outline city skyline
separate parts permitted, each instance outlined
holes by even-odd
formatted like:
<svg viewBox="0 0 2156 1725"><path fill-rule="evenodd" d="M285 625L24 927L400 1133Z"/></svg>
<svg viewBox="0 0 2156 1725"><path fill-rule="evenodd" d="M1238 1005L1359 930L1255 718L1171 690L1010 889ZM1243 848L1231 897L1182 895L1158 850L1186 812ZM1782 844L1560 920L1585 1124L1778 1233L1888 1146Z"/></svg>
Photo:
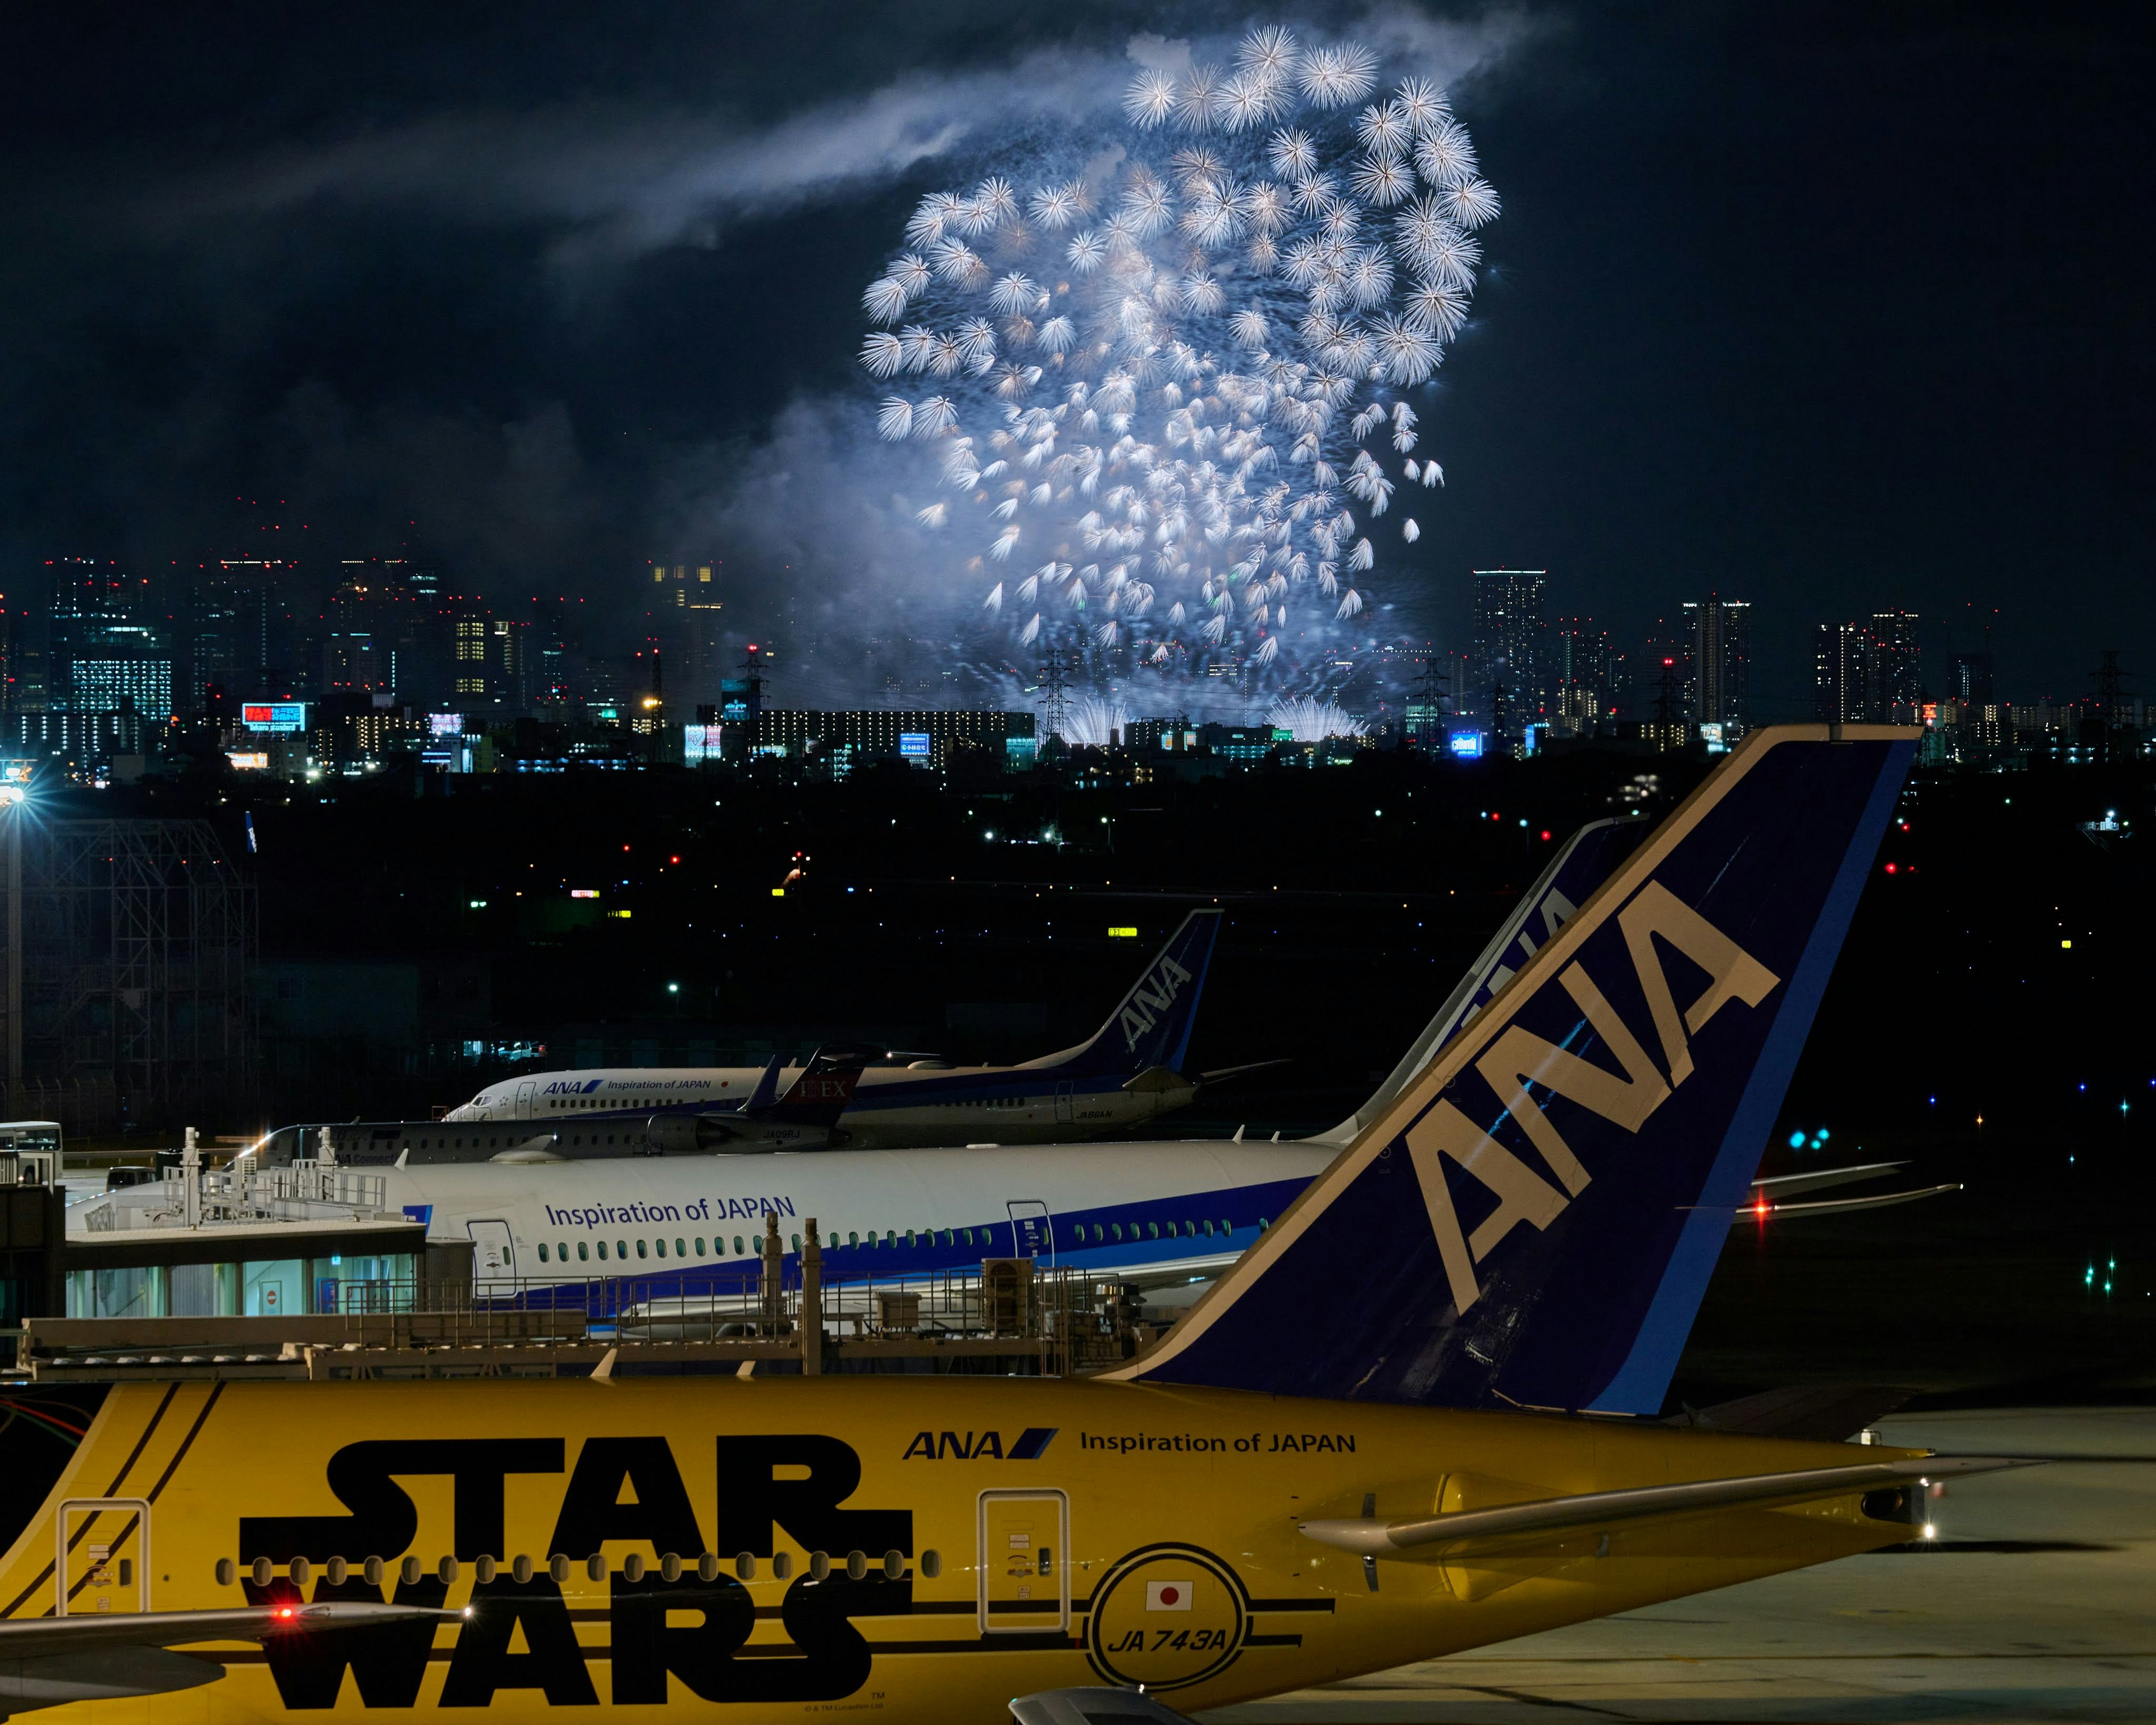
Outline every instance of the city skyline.
<svg viewBox="0 0 2156 1725"><path fill-rule="evenodd" d="M1145 9L1108 5L1081 18L957 5L833 34L778 16L731 23L662 5L631 39L572 21L506 55L467 53L476 23L414 12L388 33L326 15L236 47L242 24L149 24L121 55L89 27L53 18L23 27L0 133L15 244L0 285L23 358L0 385L0 591L60 553L113 557L136 572L274 542L290 561L418 554L497 604L538 591L620 611L638 563L724 555L739 573L726 624L747 639L787 630L796 664L844 667L889 611L923 641L973 643L976 600L895 576L834 464L831 426L872 406L854 362L860 293L908 209L952 171L933 144L866 145L901 87L962 131L1022 122L1030 65L1121 78ZM2134 349L2139 317L2102 213L2132 198L2149 146L2085 76L2133 87L2133 56L2097 54L2102 34L1985 8L1942 23L1799 9L1763 21L1417 13L1504 202L1468 326L1420 411L1424 449L1444 461L1358 642L1464 639L1474 567L1548 566L1570 585L1565 603L1633 643L1684 593L1743 588L1754 609L1754 704L1768 712L1809 708L1812 626L1896 603L1929 619L2011 618L2011 682L2066 697L2101 645L2147 661L2145 414L2108 357ZM2050 210L2044 255L1993 249L1964 268L1965 213L2005 207ZM1862 257L1861 290L1811 291L1820 255ZM95 116L62 97L93 72L112 100ZM1240 27L1223 8L1178 13L1192 34ZM2019 596L2056 568L2075 571L2038 605ZM1976 627L1927 649L1977 651ZM1986 146L2011 110L2018 147ZM1851 28L1862 51L1812 53Z"/></svg>

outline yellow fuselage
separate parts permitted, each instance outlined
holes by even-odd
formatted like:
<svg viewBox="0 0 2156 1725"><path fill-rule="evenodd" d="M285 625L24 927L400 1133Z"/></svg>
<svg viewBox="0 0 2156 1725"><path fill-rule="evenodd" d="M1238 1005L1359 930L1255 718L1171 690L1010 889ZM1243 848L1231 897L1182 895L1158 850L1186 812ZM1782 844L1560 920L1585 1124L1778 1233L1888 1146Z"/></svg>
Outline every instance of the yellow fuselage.
<svg viewBox="0 0 2156 1725"><path fill-rule="evenodd" d="M223 1608L290 1592L296 1557L305 1597L480 1604L471 1621L197 1651L223 1661L221 1682L141 1702L78 1703L50 1712L141 1725L482 1707L515 1719L663 1707L757 1722L844 1709L928 1725L1001 1718L1009 1697L1075 1683L1145 1684L1187 1712L1394 1666L1897 1543L1908 1529L1866 1517L1855 1497L1791 1509L1726 1511L1477 1553L1362 1560L1297 1531L1311 1517L1405 1518L1507 1502L1846 1462L1848 1449L1582 1419L1275 1399L1246 1394L1045 1380L645 1378L624 1380L131 1384L111 1392L67 1470L5 1558L0 1606L10 1618L44 1616L64 1587L71 1612Z"/></svg>

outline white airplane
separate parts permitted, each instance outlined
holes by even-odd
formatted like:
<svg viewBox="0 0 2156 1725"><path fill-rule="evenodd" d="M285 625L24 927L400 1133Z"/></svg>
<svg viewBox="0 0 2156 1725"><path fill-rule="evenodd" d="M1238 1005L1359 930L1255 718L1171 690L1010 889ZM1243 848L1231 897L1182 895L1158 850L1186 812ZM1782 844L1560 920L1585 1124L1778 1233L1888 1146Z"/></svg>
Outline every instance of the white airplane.
<svg viewBox="0 0 2156 1725"><path fill-rule="evenodd" d="M1086 1043L1016 1065L958 1067L932 1058L896 1067L870 1067L860 1075L829 1140L834 1147L874 1148L978 1142L1004 1144L1070 1142L1138 1125L1188 1104L1203 1082L1230 1076L1227 1070L1187 1076L1181 1069L1222 913L1209 908L1191 912L1102 1025ZM640 1129L642 1147L665 1154L770 1147L742 1141L737 1118L743 1100L775 1079L782 1086L798 1081L801 1070L747 1068L603 1068L526 1074L496 1082L444 1117L452 1139L459 1126L525 1124L554 1135L556 1153L572 1158L598 1153L630 1128Z"/></svg>

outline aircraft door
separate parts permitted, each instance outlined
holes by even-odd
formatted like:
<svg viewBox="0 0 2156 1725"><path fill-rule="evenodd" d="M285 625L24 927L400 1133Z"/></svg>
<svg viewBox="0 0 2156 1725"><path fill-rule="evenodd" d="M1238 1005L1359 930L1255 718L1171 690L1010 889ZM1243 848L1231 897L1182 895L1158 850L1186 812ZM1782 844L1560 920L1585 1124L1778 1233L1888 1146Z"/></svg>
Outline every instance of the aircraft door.
<svg viewBox="0 0 2156 1725"><path fill-rule="evenodd" d="M476 1284L511 1280L516 1276L513 1241L507 1222L497 1219L475 1219L467 1223L467 1232L475 1246L474 1275Z"/></svg>
<svg viewBox="0 0 2156 1725"><path fill-rule="evenodd" d="M514 1106L514 1117L521 1120L534 1118L536 1113L537 1082L535 1078L519 1081L516 1087Z"/></svg>
<svg viewBox="0 0 2156 1725"><path fill-rule="evenodd" d="M1014 1232L1014 1256L1034 1259L1040 1266L1053 1268L1055 1250L1052 1222L1045 1203L1037 1200L1011 1200L1007 1206Z"/></svg>
<svg viewBox="0 0 2156 1725"><path fill-rule="evenodd" d="M1059 1124L1072 1123L1074 1117L1074 1081L1066 1081L1057 1082L1055 1095L1055 1121Z"/></svg>
<svg viewBox="0 0 2156 1725"><path fill-rule="evenodd" d="M55 1615L136 1613L149 1609L149 1502L143 1499L85 1499L64 1500L56 1516Z"/></svg>
<svg viewBox="0 0 2156 1725"><path fill-rule="evenodd" d="M978 1512L978 1622L982 1634L1068 1631L1070 1618L1067 1497L1060 1491L985 1491L979 1495Z"/></svg>

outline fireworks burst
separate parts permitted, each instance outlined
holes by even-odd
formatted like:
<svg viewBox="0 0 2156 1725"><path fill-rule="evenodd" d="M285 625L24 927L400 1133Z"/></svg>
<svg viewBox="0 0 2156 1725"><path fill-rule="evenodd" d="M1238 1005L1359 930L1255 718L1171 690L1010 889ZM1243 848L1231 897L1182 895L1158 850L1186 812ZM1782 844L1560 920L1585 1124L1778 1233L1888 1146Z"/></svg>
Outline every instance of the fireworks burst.
<svg viewBox="0 0 2156 1725"><path fill-rule="evenodd" d="M1224 655L1274 666L1290 615L1319 631L1363 612L1376 560L1370 528L1405 481L1435 483L1438 464L1414 460L1417 418L1405 395L1430 379L1466 319L1481 249L1473 234L1496 217L1499 203L1442 93L1414 75L1383 90L1378 57L1353 44L1311 45L1270 27L1245 38L1230 66L1142 71L1124 93L1116 150L1091 131L1027 171L923 199L889 266L865 291L864 368L896 389L876 409L880 434L932 454L945 496L914 513L921 529L952 534L988 596L981 614L1024 646L1132 644L1143 663L1199 665Z"/></svg>
<svg viewBox="0 0 2156 1725"><path fill-rule="evenodd" d="M1334 737L1361 737L1367 733L1364 721L1351 716L1330 701L1306 698L1276 700L1267 714L1267 723L1277 729L1287 729L1296 742L1315 742Z"/></svg>

